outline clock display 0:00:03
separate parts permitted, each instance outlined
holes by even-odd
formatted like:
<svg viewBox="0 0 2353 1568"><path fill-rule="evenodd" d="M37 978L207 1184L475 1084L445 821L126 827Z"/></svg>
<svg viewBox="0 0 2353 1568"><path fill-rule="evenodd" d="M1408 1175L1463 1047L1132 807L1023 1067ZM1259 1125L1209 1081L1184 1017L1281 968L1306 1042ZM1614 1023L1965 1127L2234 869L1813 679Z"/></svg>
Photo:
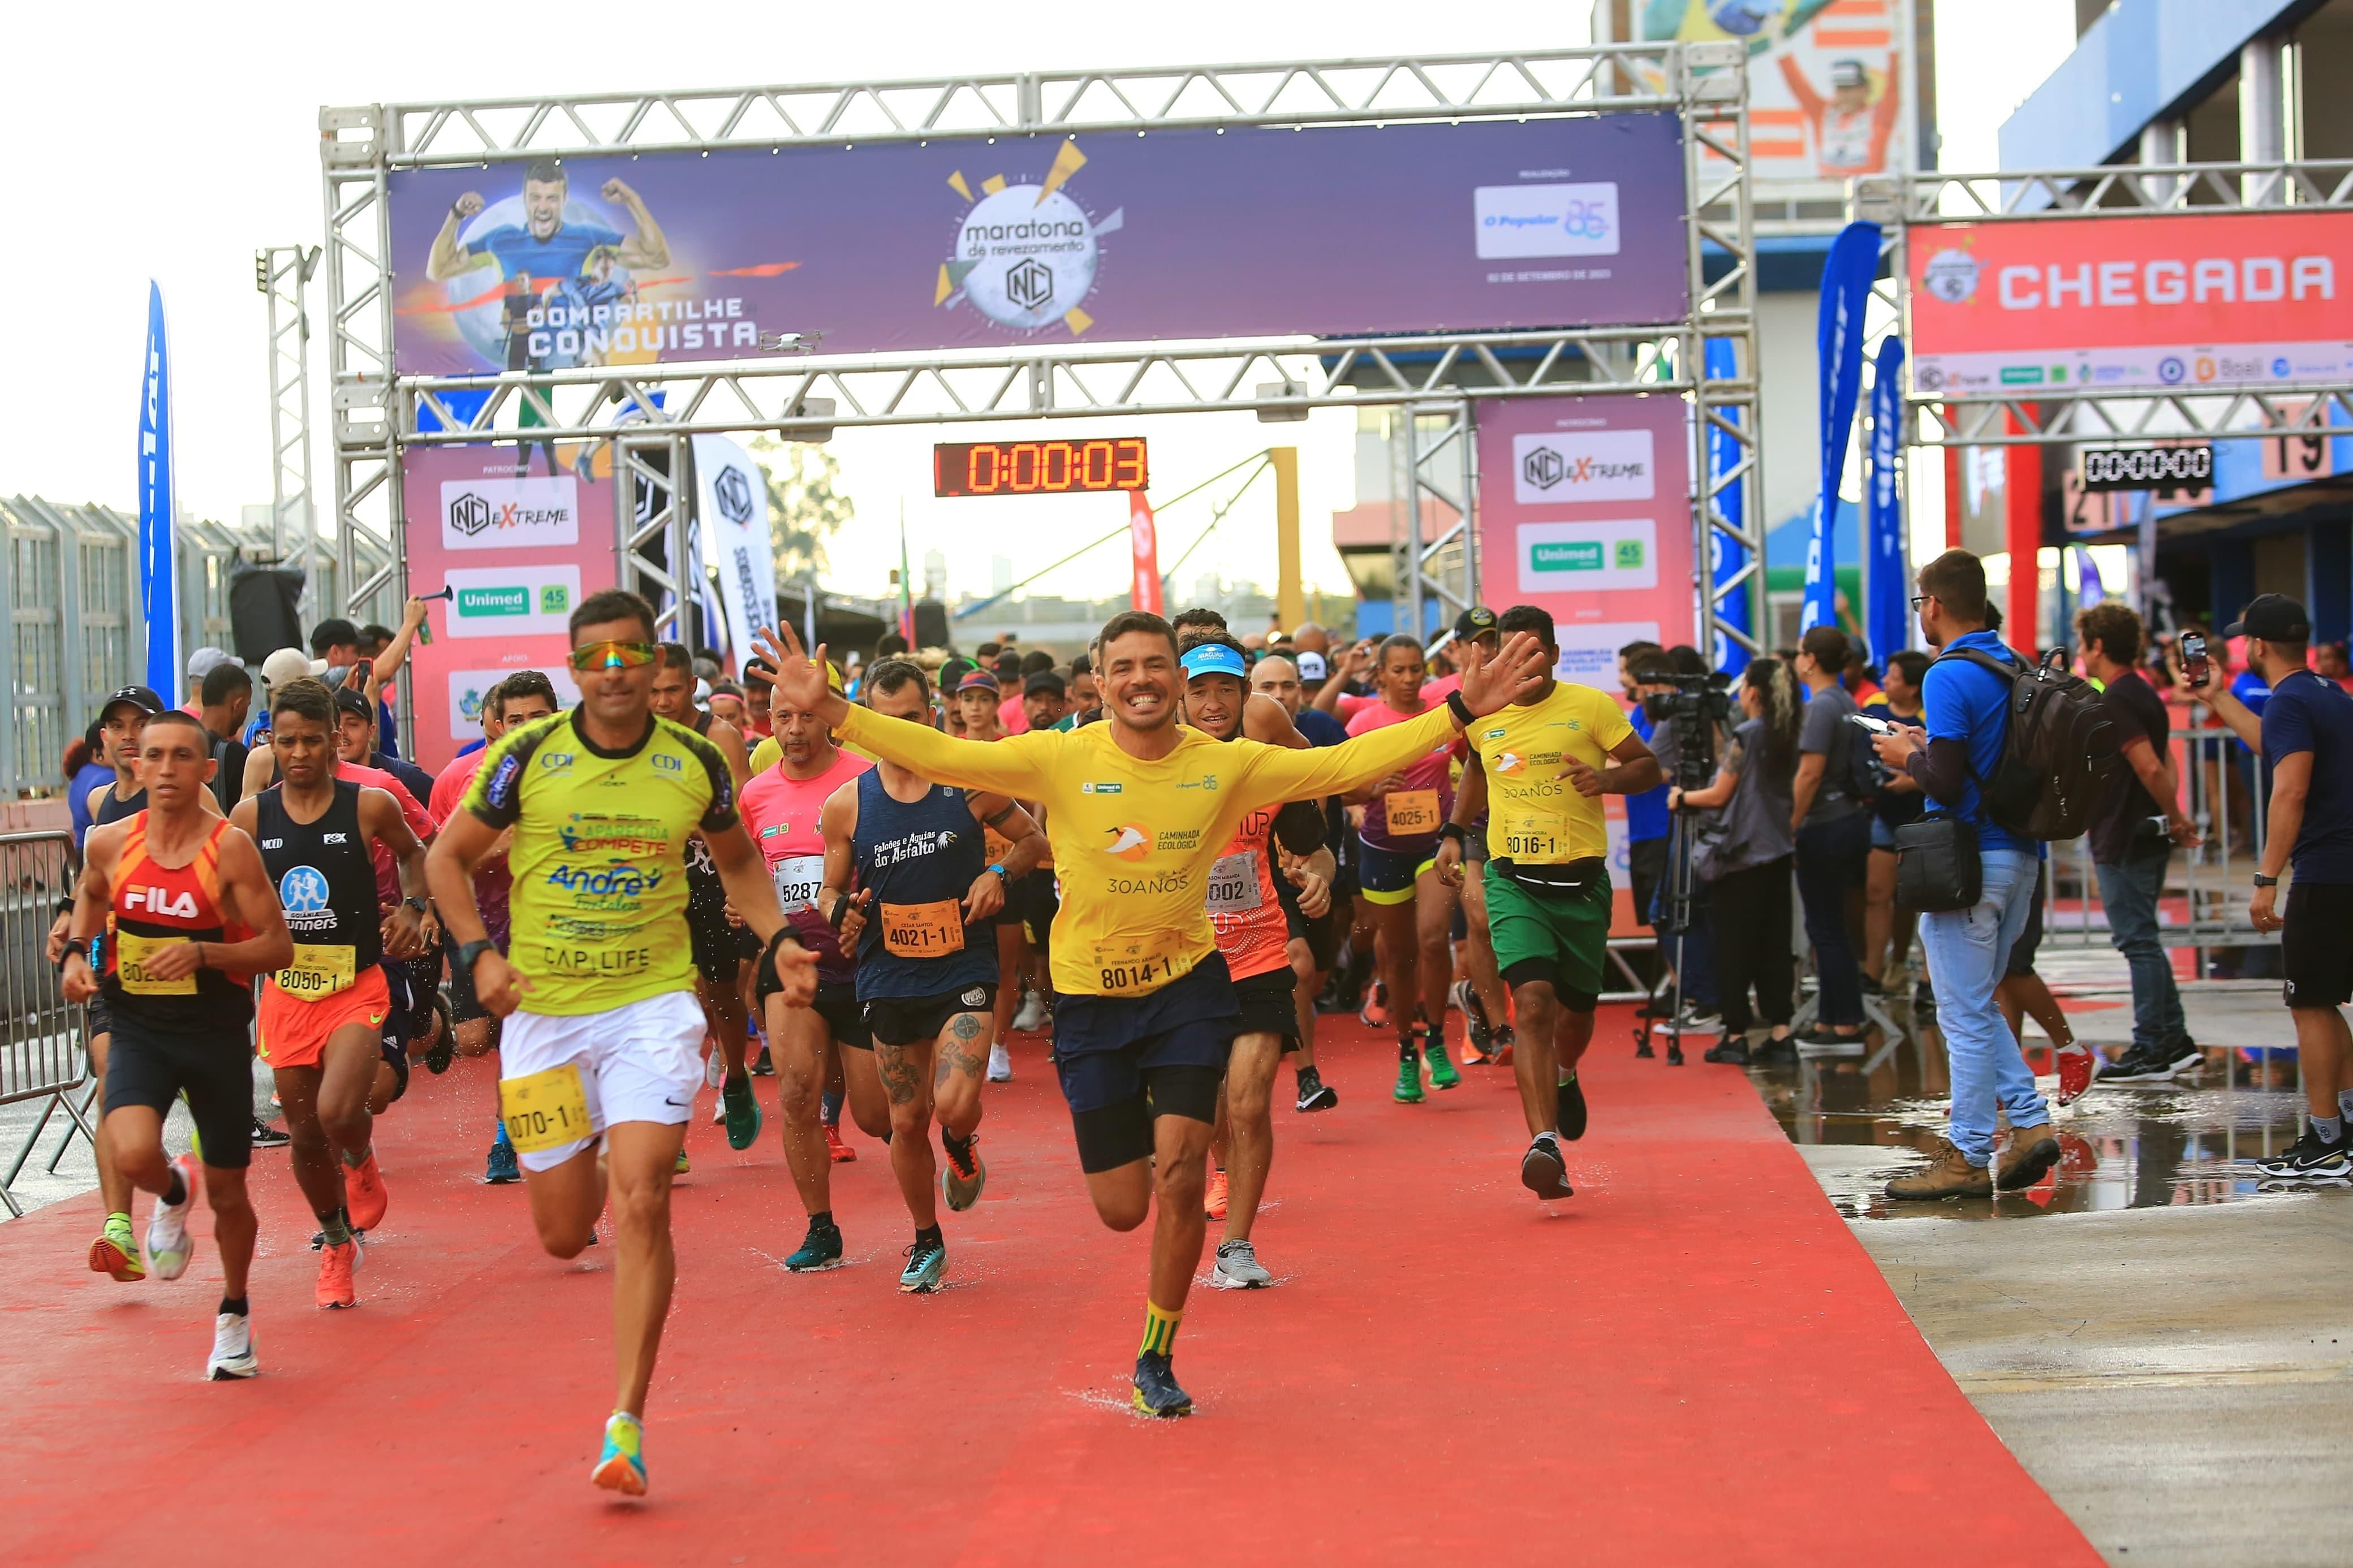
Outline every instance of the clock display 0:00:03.
<svg viewBox="0 0 2353 1568"><path fill-rule="evenodd" d="M936 497L1139 490L1148 488L1147 442L1142 437L1096 439L936 444L934 450Z"/></svg>

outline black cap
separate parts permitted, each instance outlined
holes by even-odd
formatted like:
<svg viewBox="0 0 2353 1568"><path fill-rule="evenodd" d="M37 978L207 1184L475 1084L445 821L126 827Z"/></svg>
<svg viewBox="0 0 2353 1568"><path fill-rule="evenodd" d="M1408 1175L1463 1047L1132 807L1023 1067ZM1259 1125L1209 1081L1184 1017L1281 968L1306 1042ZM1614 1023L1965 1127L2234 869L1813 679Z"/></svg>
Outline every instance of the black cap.
<svg viewBox="0 0 2353 1568"><path fill-rule="evenodd" d="M2267 593L2258 596L2246 606L2240 620L2225 627L2222 635L2228 637L2250 637L2269 641L2300 644L2309 641L2310 625L2303 605L2284 595Z"/></svg>
<svg viewBox="0 0 2353 1568"><path fill-rule="evenodd" d="M1457 640L1465 640L1497 632L1497 618L1493 611L1484 606L1475 605L1464 610L1455 622L1453 635Z"/></svg>
<svg viewBox="0 0 2353 1568"><path fill-rule="evenodd" d="M1045 670L1030 675L1024 683L1024 696L1042 691L1050 692L1058 697L1067 696L1067 686L1061 675L1050 670Z"/></svg>
<svg viewBox="0 0 2353 1568"><path fill-rule="evenodd" d="M110 710L115 706L126 703L135 706L143 713L152 716L164 712L166 706L153 690L146 687L133 685L116 689L100 706L99 716L101 724Z"/></svg>
<svg viewBox="0 0 2353 1568"><path fill-rule="evenodd" d="M339 712L350 712L372 720L375 716L375 710L363 691L352 686L346 685L336 689L333 694L333 705Z"/></svg>

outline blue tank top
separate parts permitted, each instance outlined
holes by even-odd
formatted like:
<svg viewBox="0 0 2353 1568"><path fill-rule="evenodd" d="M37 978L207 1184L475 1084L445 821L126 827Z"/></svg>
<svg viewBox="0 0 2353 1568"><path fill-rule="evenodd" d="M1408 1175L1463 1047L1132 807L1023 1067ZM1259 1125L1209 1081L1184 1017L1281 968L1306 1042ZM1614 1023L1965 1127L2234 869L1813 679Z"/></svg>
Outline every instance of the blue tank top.
<svg viewBox="0 0 2353 1568"><path fill-rule="evenodd" d="M930 996L996 982L999 973L994 921L965 926L960 903L987 865L983 827L973 816L965 790L936 784L917 803L902 803L886 793L878 767L858 775L859 816L852 843L857 888L872 891L859 940L857 990L860 1001Z"/></svg>

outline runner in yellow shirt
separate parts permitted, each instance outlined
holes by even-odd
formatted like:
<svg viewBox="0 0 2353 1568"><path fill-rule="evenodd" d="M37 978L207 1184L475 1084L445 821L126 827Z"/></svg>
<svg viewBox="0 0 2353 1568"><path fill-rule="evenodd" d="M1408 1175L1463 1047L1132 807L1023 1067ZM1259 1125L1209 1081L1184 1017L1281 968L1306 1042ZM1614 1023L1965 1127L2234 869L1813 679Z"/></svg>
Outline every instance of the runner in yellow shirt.
<svg viewBox="0 0 2353 1568"><path fill-rule="evenodd" d="M1136 1408L1156 1416L1189 1415L1192 1402L1172 1376L1173 1340L1203 1247L1206 1158L1227 1050L1240 1021L1235 993L1206 908L1206 877L1246 813L1279 803L1342 792L1383 775L1548 679L1543 650L1526 635L1513 639L1443 707L1340 747L1297 751L1246 741L1219 742L1177 723L1184 684L1174 631L1159 616L1132 611L1112 617L1100 637L1105 721L1070 731L1036 731L978 745L852 707L835 693L788 628L765 651L777 666L776 701L818 712L846 741L933 781L1041 802L1063 896L1051 940L1056 1061L1092 1201L1103 1223L1123 1232L1141 1226L1159 1194L1145 1331L1134 1373Z"/></svg>

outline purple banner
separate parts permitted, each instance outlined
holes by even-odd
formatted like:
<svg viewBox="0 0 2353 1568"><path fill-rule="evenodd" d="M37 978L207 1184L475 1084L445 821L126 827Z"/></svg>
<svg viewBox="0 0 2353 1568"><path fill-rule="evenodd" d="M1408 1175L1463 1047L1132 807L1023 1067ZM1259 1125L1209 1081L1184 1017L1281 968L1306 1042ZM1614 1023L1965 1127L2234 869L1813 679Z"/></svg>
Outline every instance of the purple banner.
<svg viewBox="0 0 2353 1568"><path fill-rule="evenodd" d="M746 358L786 349L854 353L1060 342L1415 332L1665 322L1687 311L1683 150L1672 115L1611 115L1587 119L1287 130L1201 130L665 154L396 172L389 177L397 372L427 375Z"/></svg>

